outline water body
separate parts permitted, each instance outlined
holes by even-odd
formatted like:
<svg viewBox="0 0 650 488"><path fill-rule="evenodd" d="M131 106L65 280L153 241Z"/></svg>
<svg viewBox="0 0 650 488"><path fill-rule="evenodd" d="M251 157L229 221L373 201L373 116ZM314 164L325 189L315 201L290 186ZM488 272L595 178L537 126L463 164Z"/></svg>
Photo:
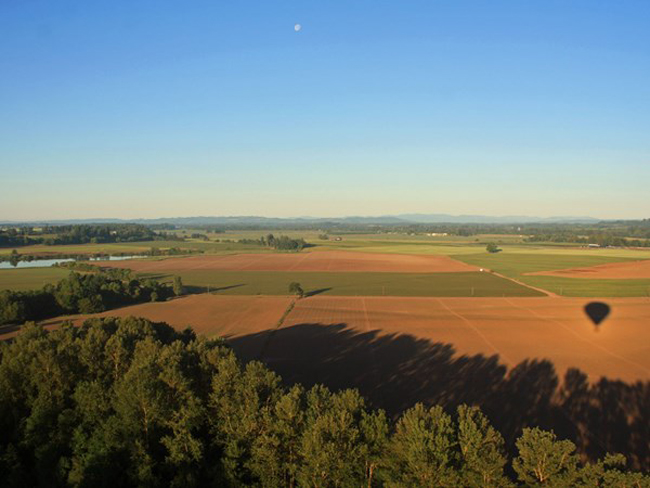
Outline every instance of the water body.
<svg viewBox="0 0 650 488"><path fill-rule="evenodd" d="M63 258L55 259L44 259L28 261L19 261L15 267L8 261L4 261L0 262L0 269L42 268L49 267L55 264L76 261L115 261L147 257L145 256L132 255L130 256L114 256L98 257L86 259Z"/></svg>

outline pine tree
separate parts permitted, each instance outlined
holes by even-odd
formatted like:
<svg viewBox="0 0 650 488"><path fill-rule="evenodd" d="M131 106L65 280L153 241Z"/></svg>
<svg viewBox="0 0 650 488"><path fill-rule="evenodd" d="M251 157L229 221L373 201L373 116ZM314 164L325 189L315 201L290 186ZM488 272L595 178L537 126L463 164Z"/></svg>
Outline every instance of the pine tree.
<svg viewBox="0 0 650 488"><path fill-rule="evenodd" d="M453 466L458 463L458 456L456 451L457 441L451 417L445 413L439 405L428 409L419 403L404 413L397 423L395 432L392 438L387 460L389 465L390 481L398 485L411 486L454 486L459 484L458 476Z"/></svg>
<svg viewBox="0 0 650 488"><path fill-rule="evenodd" d="M577 457L574 453L575 445L567 440L558 441L554 433L536 428L524 428L522 435L516 442L519 456L513 460L513 467L520 481L530 485L561 486L571 486L576 477Z"/></svg>
<svg viewBox="0 0 650 488"><path fill-rule="evenodd" d="M509 484L508 480L504 477L503 470L507 460L505 454L503 437L490 425L488 420L477 407L470 407L462 405L457 408L458 422L458 440L460 452L462 459L462 475L464 480L463 485L468 486L505 486Z"/></svg>

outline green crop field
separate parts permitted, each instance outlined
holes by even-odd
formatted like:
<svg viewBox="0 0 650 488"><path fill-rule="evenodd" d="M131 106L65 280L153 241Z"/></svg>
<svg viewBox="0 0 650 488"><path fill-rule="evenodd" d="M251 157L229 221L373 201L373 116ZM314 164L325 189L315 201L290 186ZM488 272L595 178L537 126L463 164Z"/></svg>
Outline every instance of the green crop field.
<svg viewBox="0 0 650 488"><path fill-rule="evenodd" d="M584 267L623 261L632 260L618 257L568 254L533 254L513 253L506 251L495 253L484 252L480 253L452 255L453 258L475 266L491 269L507 276L520 279L526 273L577 267Z"/></svg>
<svg viewBox="0 0 650 488"><path fill-rule="evenodd" d="M566 254L550 253L527 254L519 252L511 252L506 248L503 252L492 254L486 252L475 254L462 254L451 256L456 259L477 266L487 268L530 285L544 289L560 295L576 297L637 297L650 295L650 279L629 279L625 280L574 278L547 276L531 276L524 273L579 267L593 266L610 263L628 261L638 259L639 252L631 250L628 257L622 257L625 250L611 250L620 252L618 256L605 253L600 255L592 253L586 254L575 252ZM643 251L648 258L648 252ZM537 252L546 250L542 249Z"/></svg>
<svg viewBox="0 0 650 488"><path fill-rule="evenodd" d="M0 270L0 290L8 289L20 291L39 289L46 284L55 283L68 275L70 271L58 268L49 267L45 268L33 268Z"/></svg>
<svg viewBox="0 0 650 488"><path fill-rule="evenodd" d="M96 244L82 244L46 246L41 244L15 248L21 255L39 254L88 254L99 253L114 254L134 252L143 252L151 248L151 243L147 242L141 243L118 243ZM13 248L0 248L0 255L8 255L12 252Z"/></svg>
<svg viewBox="0 0 650 488"><path fill-rule="evenodd" d="M41 253L86 254L98 253L123 254L146 252L152 247L163 249L174 247L197 250L210 254L278 252L261 246L221 240L257 239L269 233L297 238L304 238L313 245L302 252L319 252L324 250L427 255L446 255L469 264L490 269L526 284L566 296L606 297L647 296L650 285L649 279L621 280L601 280L545 276L530 276L525 273L577 267L582 267L638 259L650 259L650 249L592 249L569 245L556 245L523 242L521 236L490 235L462 236L434 236L391 233L369 234L340 234L342 241L333 240L337 234L330 234L331 240L320 240L318 231L233 231L211 235L216 240L158 241L145 241L129 243L94 244L56 246L29 246L18 249L21 254ZM474 296L525 296L533 291L510 281L483 273L478 276L474 273L428 275L392 273L311 273L213 272L201 270L181 273L188 285L220 287L242 285L222 292L242 294L285 294L290 281L300 281L308 289L328 288L326 293L354 295L433 296L471 296L473 287ZM54 269L0 270L0 288L25 289L40 288L45 282L53 282L65 275L63 271ZM497 242L503 251L492 255L485 251L485 242ZM9 254L11 249L0 249L0 254Z"/></svg>
<svg viewBox="0 0 650 488"><path fill-rule="evenodd" d="M179 248L185 250L199 250L209 253L250 252L273 252L263 247L251 244L243 244L235 242L225 242L201 241L144 241L124 243L93 244L59 245L50 246L40 245L27 246L17 248L18 252L23 255L38 254L63 254L67 255L74 254L110 254L115 255L119 254L140 253L149 251L152 247L160 249ZM1 248L0 255L8 256L12 252L12 248Z"/></svg>
<svg viewBox="0 0 650 488"><path fill-rule="evenodd" d="M432 273L422 274L400 273L342 273L320 272L285 272L235 271L229 272L206 270L191 270L176 273L182 278L184 284L199 291L216 290L221 294L252 295L287 295L289 284L293 281L299 282L307 293L316 292L333 295L350 296L421 296L454 297L497 297L544 296L541 293L513 282L488 273L473 272L465 273ZM147 276L171 282L173 275L169 274L162 275L144 274Z"/></svg>
<svg viewBox="0 0 650 488"><path fill-rule="evenodd" d="M563 296L575 297L650 297L650 279L597 279L569 278L549 276L527 276L521 279L521 282L547 290Z"/></svg>

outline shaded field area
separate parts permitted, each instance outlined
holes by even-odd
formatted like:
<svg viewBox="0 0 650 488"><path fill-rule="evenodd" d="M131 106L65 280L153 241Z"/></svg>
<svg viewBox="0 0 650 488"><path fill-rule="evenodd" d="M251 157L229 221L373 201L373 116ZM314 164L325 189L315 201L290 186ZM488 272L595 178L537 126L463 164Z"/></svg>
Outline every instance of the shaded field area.
<svg viewBox="0 0 650 488"><path fill-rule="evenodd" d="M511 368L528 359L548 359L562 375L570 368L580 368L592 382L602 377L632 382L650 380L650 343L644 340L650 320L650 299L617 299L608 301L612 313L597 329L584 313L585 299L551 298L451 298L345 297L316 296L299 300L278 331L264 359L282 365L285 361L301 363L296 369L304 375L313 370L313 383L318 381L319 367L312 367L308 364L323 355L341 354L340 348L319 339L320 334L329 335L327 330L344 331L346 335L370 334L377 341L398 341L408 336L423 340L452 344L460 356L481 354L496 356L505 367ZM101 313L95 316L142 316L154 321L165 321L180 329L191 325L197 333L228 338L249 336L254 333L266 334L277 326L278 321L294 298L286 296L224 296L201 294L172 299L165 302L144 303ZM370 373L376 361L384 362L387 357L382 355L374 359L367 356L366 370ZM43 322L47 325L57 325L65 317ZM77 321L85 316L72 316Z"/></svg>
<svg viewBox="0 0 650 488"><path fill-rule="evenodd" d="M612 300L612 314L597 333L583 315L584 300L553 298L529 299L450 299L344 298L315 297L299 302L281 329L232 339L231 343L237 350L250 349L252 344L267 344L262 359L288 381L306 384L324 383L334 388L355 387L374 404L395 415L418 400L429 405L440 404L451 410L461 403L479 405L503 433L510 447L524 426L539 425L574 441L585 456L596 458L608 451L625 453L633 466L650 469L650 452L647 440L650 433L650 346L644 339L650 319L650 302L636 299Z"/></svg>
<svg viewBox="0 0 650 488"><path fill-rule="evenodd" d="M545 277L543 272L554 271L563 268L587 268L595 266L619 266L629 267L639 263L638 258L626 258L618 256L567 254L529 254L509 253L505 251L500 253L463 254L452 256L457 259L472 265L487 268L532 286L544 289L559 295L571 297L650 297L650 279L605 279L598 277L588 278L582 277L578 278L555 275Z"/></svg>
<svg viewBox="0 0 650 488"><path fill-rule="evenodd" d="M543 298L405 298L383 297L318 297L299 301L275 339L276 351L268 354L281 361L284 347L294 355L299 353L296 347L304 338L294 336L305 324L339 328L341 324L353 334L371 333L379 340L383 338L396 339L405 334L422 339L453 344L461 355L481 354L498 355L500 362L509 368L529 358L551 360L560 374L573 367L581 368L593 382L602 376L629 381L650 380L650 343L638 339L645 336L650 319L650 299L620 299L609 302L612 309L610 316L597 331L582 309L588 301L581 299ZM325 354L341 350L316 340L313 345ZM312 350L306 359L314 356Z"/></svg>
<svg viewBox="0 0 650 488"><path fill-rule="evenodd" d="M595 266L561 269L531 273L531 275L541 275L574 278L603 279L650 279L650 260L642 260L629 262L603 264Z"/></svg>
<svg viewBox="0 0 650 488"><path fill-rule="evenodd" d="M477 268L446 256L424 256L416 255L351 253L342 251L325 251L321 252L244 254L217 256L208 255L166 259L157 261L144 260L129 262L109 262L101 266L129 268L137 272L154 272L198 270L239 271L324 272L381 272L404 273L433 273L468 272L477 271Z"/></svg>
<svg viewBox="0 0 650 488"><path fill-rule="evenodd" d="M38 289L47 284L53 284L66 277L70 271L58 268L50 267L48 268L42 268L6 269L0 270L0 290L9 289L18 291L22 291Z"/></svg>
<svg viewBox="0 0 650 488"><path fill-rule="evenodd" d="M209 291L227 295L287 295L290 282L299 282L308 295L321 294L343 296L420 296L463 297L544 296L541 292L526 287L509 280L484 272L456 273L430 273L418 274L412 273L304 272L183 270L168 274L146 273L142 276L159 279L163 281L171 281L174 275L180 276L185 284L197 291L205 292Z"/></svg>

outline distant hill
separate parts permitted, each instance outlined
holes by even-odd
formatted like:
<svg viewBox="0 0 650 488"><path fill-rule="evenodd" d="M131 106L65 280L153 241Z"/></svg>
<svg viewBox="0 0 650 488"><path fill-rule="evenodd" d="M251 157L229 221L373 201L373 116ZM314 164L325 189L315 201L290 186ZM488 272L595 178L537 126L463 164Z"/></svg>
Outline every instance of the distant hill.
<svg viewBox="0 0 650 488"><path fill-rule="evenodd" d="M586 216L565 216L547 217L515 216L495 216L473 215L427 214L401 214L396 217L410 222L423 223L497 223L505 224L528 223L596 223L602 220Z"/></svg>
<svg viewBox="0 0 650 488"><path fill-rule="evenodd" d="M334 224L400 225L417 224L437 224L441 223L460 224L499 224L560 223L575 224L580 223L587 224L601 222L597 218L582 216L536 217L526 216L495 216L473 215L427 214L400 214L398 215L370 216L353 216L328 218L312 217L288 218L275 218L256 216L211 216L177 217L150 219L117 219L107 218L25 221L4 222L4 224L31 224L35 225L50 224L54 225L104 223L136 223L149 225L166 224L183 226L202 225L238 225L271 227L277 225Z"/></svg>

